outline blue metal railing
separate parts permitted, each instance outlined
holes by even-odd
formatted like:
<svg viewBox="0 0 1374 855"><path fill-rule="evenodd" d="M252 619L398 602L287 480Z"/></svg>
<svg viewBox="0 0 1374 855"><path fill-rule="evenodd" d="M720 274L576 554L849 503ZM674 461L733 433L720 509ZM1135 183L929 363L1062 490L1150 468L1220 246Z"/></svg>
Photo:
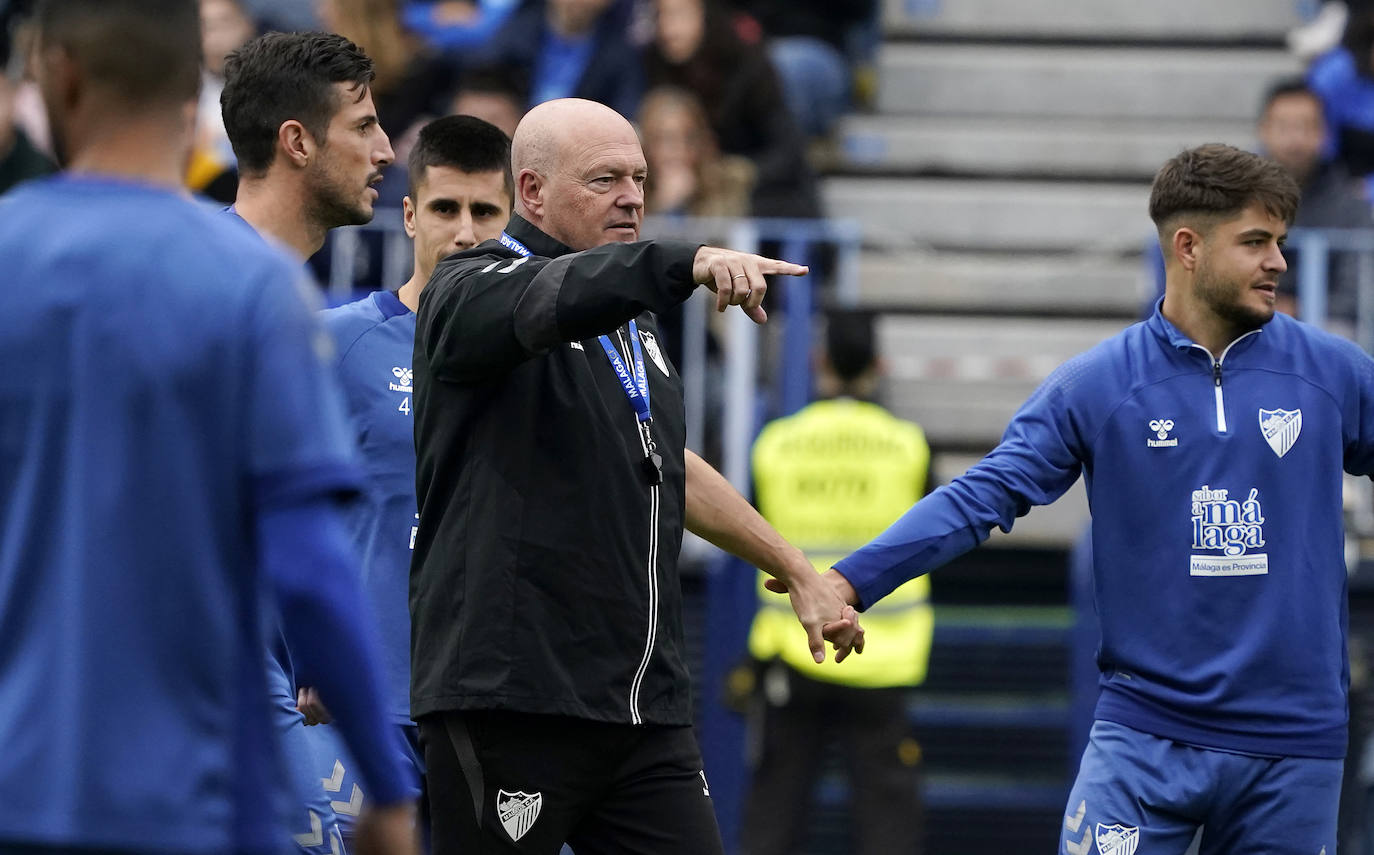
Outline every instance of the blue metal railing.
<svg viewBox="0 0 1374 855"><path fill-rule="evenodd" d="M1325 229L1297 228L1289 232L1288 246L1297 252L1297 271L1289 270L1288 277L1296 276L1298 314L1304 320L1320 326L1327 326L1331 323L1330 306L1331 271L1334 260L1353 261L1355 296L1352 336L1367 352L1374 352L1374 229Z"/></svg>

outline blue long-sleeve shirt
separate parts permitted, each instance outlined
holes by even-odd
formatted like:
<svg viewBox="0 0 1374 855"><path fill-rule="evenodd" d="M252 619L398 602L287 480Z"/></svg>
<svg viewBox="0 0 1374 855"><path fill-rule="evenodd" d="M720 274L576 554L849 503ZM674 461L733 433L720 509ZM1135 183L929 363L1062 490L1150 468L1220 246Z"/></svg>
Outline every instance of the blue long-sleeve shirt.
<svg viewBox="0 0 1374 855"><path fill-rule="evenodd" d="M0 292L0 487L0 745L0 851L25 843L65 848L171 852L278 853L284 839L281 748L272 734L263 645L269 607L282 606L304 667L320 686L353 742L370 798L392 804L409 797L408 775L386 743L375 651L358 614L361 598L333 500L359 486L359 471L336 393L316 349L320 335L298 290L300 267L234 221L173 190L119 177L69 174L27 184L0 199L0 248L6 286Z"/></svg>
<svg viewBox="0 0 1374 855"><path fill-rule="evenodd" d="M356 553L361 559L364 591L377 617L385 667L387 711L396 724L410 724L410 650L409 573L417 514L411 367L417 316L403 305L395 293L384 290L322 313L323 326L337 344L335 366L366 477L361 499L350 507L345 522Z"/></svg>
<svg viewBox="0 0 1374 855"><path fill-rule="evenodd" d="M1084 474L1093 521L1094 581L1103 634L1098 656L1102 689L1095 716L1178 741L1251 754L1344 757L1347 719L1346 574L1343 555L1342 472L1367 475L1374 471L1374 361L1352 344L1282 315L1233 343L1215 359L1166 320L1157 308L1153 316L1062 365L1018 411L997 448L963 475L918 503L882 535L836 565L868 606L904 581L939 566L982 542L995 525L1007 531L1031 506L1053 502Z"/></svg>

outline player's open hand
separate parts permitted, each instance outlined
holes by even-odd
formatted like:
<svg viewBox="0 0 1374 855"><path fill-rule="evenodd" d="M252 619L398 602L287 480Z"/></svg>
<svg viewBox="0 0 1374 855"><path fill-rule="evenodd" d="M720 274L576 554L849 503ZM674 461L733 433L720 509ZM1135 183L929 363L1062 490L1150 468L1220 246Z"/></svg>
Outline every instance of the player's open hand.
<svg viewBox="0 0 1374 855"><path fill-rule="evenodd" d="M809 270L806 266L722 248L703 246L696 253L693 264L693 280L710 288L717 296L716 303L717 311L723 312L729 306L738 304L755 323L766 323L767 316L761 305L767 290L766 275L804 276Z"/></svg>

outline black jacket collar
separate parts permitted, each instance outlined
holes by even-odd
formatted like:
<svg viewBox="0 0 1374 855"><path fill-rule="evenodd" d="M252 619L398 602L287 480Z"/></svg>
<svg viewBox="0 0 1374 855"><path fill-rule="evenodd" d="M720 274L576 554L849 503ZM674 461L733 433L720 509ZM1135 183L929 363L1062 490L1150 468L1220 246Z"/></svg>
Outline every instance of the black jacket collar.
<svg viewBox="0 0 1374 855"><path fill-rule="evenodd" d="M574 250L558 241L530 223L519 215L513 213L505 231L510 236L526 246L534 256L554 258L574 252Z"/></svg>

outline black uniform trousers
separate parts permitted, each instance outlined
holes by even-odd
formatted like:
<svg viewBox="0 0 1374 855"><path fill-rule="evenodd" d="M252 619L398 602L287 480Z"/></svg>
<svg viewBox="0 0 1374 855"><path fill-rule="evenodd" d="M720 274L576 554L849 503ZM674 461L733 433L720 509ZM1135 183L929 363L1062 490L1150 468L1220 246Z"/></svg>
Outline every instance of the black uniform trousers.
<svg viewBox="0 0 1374 855"><path fill-rule="evenodd" d="M578 855L722 855L723 849L693 728L600 723L577 718L493 710L439 713L423 717L419 723L426 764L433 855L557 855L566 841Z"/></svg>
<svg viewBox="0 0 1374 855"><path fill-rule="evenodd" d="M923 851L924 823L920 775L920 749L911 732L905 705L911 690L904 688L862 689L807 679L778 661L762 667L750 724L754 767L750 792L745 805L742 835L742 855L793 855L804 848L816 785L826 744L839 744L851 795L848 809L857 845L852 851L858 855L918 855Z"/></svg>

